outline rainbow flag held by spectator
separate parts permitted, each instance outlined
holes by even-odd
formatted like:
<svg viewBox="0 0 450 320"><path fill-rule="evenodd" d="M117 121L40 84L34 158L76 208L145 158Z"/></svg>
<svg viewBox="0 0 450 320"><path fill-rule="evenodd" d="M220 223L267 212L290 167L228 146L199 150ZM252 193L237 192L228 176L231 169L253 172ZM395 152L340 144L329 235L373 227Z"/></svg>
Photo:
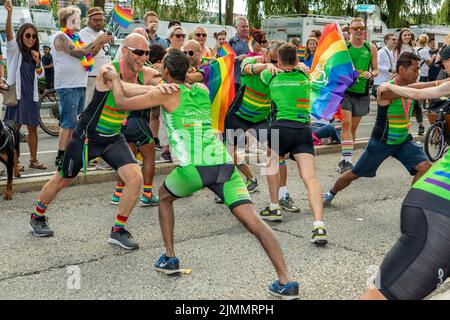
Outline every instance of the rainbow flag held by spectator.
<svg viewBox="0 0 450 320"><path fill-rule="evenodd" d="M231 54L235 54L234 51L231 47L228 42L226 42L218 49L218 53L217 51L219 57L223 57Z"/></svg>
<svg viewBox="0 0 450 320"><path fill-rule="evenodd" d="M116 23L123 28L128 28L128 27L133 20L133 14L131 10L131 9L121 7L120 5L116 4L113 10L112 17L111 16L112 21Z"/></svg>
<svg viewBox="0 0 450 320"><path fill-rule="evenodd" d="M312 65L310 69L311 89L310 101L312 115L317 118L321 118L332 119L338 110L346 90L354 83L358 76L358 72L356 71L352 62L351 57L338 24L332 23L325 26L316 51Z"/></svg>
<svg viewBox="0 0 450 320"><path fill-rule="evenodd" d="M233 101L235 96L234 77L234 60L235 54L233 52L227 55L211 61L209 65L203 67L205 83L208 87L210 91L210 98L212 105L212 127L219 132L224 132L224 125L225 117L231 104Z"/></svg>
<svg viewBox="0 0 450 320"><path fill-rule="evenodd" d="M306 47L302 46L299 46L297 49L297 56L300 62L304 62L305 58Z"/></svg>
<svg viewBox="0 0 450 320"><path fill-rule="evenodd" d="M248 42L249 52L253 53L254 51L255 40L254 39L252 35L250 35L249 38Z"/></svg>

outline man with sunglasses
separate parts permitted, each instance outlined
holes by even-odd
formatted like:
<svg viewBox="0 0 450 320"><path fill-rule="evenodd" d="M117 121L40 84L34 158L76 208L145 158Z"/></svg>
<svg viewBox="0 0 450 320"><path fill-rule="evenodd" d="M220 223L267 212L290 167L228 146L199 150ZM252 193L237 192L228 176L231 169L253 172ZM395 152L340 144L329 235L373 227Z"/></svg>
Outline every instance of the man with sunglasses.
<svg viewBox="0 0 450 320"><path fill-rule="evenodd" d="M180 166L175 169L168 175L159 191L160 202L159 209L159 221L166 249L166 253L160 256L154 265L155 270L168 274L175 274L180 272L180 263L174 252L174 201L182 197L190 196L195 192L207 187L223 199L232 213L258 240L264 248L278 274L278 279L272 282L269 288L269 292L284 299L298 299L299 284L293 280L289 273L276 235L258 216L242 179L238 173L225 147L216 137L211 126L211 104L207 87L201 84L186 85L186 74L189 68L189 62L185 54L179 50L173 49L164 57L162 78L169 83L178 85L179 91L172 94L165 94L156 89L151 89L142 94L129 96L131 92L124 88L115 70L111 68L106 77L110 80L107 84L112 90L118 106L125 109L130 107L142 109L162 105L171 142L174 152L180 160Z"/></svg>
<svg viewBox="0 0 450 320"><path fill-rule="evenodd" d="M42 189L36 202L36 206L30 222L34 235L41 237L53 236L53 231L48 224L46 214L46 209L60 191L69 185L78 174L82 168L86 169L87 161L99 156L103 158L118 174L125 184L118 207L116 220L112 228L108 242L128 250L138 249L138 245L131 235L125 228L126 222L138 199L143 180L141 171L124 137L121 133L123 123L134 106L125 110L117 107L112 93L104 84L103 74L108 66L117 70L125 84L132 87L130 94L136 95L148 92L150 84L157 85L161 79L158 72L144 65L148 58L148 41L141 35L133 32L124 39L122 49L122 57L120 61L102 67L96 81L96 88L91 102L80 116L73 135L56 174L52 178Z"/></svg>
<svg viewBox="0 0 450 320"><path fill-rule="evenodd" d="M343 173L353 168L352 161L352 157L354 141L356 137L356 131L363 116L368 115L370 108L369 80L379 75L378 74L377 47L365 40L365 35L366 29L364 21L360 18L355 18L350 25L351 38L347 45L354 67L358 71L359 76L355 83L346 90L342 103L343 118L342 127L342 151L341 160L338 164L338 172Z"/></svg>
<svg viewBox="0 0 450 320"><path fill-rule="evenodd" d="M80 30L80 36L83 41L88 44L95 40L99 36L105 33L103 30L105 19L103 10L99 7L94 7L87 10L88 24L85 28ZM102 66L111 63L111 57L106 54L105 50L109 51L110 44L106 44L98 53L94 58L94 66L93 70L89 72L88 77L88 82L86 92L86 105L88 105L92 98L93 93L95 89L95 82L100 70Z"/></svg>

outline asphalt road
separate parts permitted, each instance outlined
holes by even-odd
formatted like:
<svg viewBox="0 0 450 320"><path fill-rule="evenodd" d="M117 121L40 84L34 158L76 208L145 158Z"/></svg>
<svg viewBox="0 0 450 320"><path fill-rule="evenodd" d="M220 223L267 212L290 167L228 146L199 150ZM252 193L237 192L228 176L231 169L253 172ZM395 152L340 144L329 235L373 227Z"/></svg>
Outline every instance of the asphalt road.
<svg viewBox="0 0 450 320"><path fill-rule="evenodd" d="M113 182L72 187L62 193L48 210L48 217L55 234L53 238L37 239L28 232L29 217L38 192L16 194L11 202L0 201L0 217L2 249L0 253L0 299L272 299L266 288L276 275L267 257L259 244L231 214L226 207L214 203L212 193L208 190L200 191L193 196L176 202L176 252L183 267L192 268L192 274L175 277L168 277L155 271L151 267L164 248L159 228L156 208L135 208L127 226L140 245L140 249L130 253L106 243L117 210L108 204L114 188ZM326 247L318 248L309 242L312 226L311 214L305 190L292 161L288 161L289 172L288 187L298 206L302 209L302 213L285 213L283 223L270 223L278 236L292 276L301 283L300 299L357 299L365 290L367 281L399 236L399 216L401 204L412 179L397 160L389 159L381 167L376 178L359 180L337 196L334 205L325 211L330 240ZM327 191L338 176L335 169L339 154L317 156L318 177L323 187ZM268 191L264 178L259 175L260 167L252 166L262 184L261 191L251 196L257 209L261 210L268 202ZM436 293L444 293L450 289L450 283L446 282ZM161 185L163 177L159 175L154 183L157 187ZM357 158L361 151L356 151Z"/></svg>

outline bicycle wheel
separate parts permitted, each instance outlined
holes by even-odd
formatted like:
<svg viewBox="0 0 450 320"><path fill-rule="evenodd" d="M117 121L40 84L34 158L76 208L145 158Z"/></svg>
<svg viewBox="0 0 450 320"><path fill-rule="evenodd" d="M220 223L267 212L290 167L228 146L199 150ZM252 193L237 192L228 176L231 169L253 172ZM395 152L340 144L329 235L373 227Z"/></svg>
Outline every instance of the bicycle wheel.
<svg viewBox="0 0 450 320"><path fill-rule="evenodd" d="M446 145L442 128L440 127L438 123L433 123L428 129L425 136L424 141L424 150L431 162L437 161L442 155L445 149Z"/></svg>
<svg viewBox="0 0 450 320"><path fill-rule="evenodd" d="M39 109L39 124L43 131L52 136L59 136L60 126L59 100L57 95L55 89L50 89L43 94L40 98L38 103Z"/></svg>

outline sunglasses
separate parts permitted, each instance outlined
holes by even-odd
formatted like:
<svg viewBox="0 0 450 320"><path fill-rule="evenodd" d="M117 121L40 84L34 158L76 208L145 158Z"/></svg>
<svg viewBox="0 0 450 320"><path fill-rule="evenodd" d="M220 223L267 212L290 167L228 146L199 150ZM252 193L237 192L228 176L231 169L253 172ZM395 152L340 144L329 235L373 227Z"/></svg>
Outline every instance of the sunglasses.
<svg viewBox="0 0 450 320"><path fill-rule="evenodd" d="M355 31L365 31L366 29L366 27L365 27L359 26L361 27L352 27L351 29Z"/></svg>
<svg viewBox="0 0 450 320"><path fill-rule="evenodd" d="M30 39L32 37L35 41L37 38L37 34L35 34L27 33L26 35L25 33L25 38Z"/></svg>
<svg viewBox="0 0 450 320"><path fill-rule="evenodd" d="M184 38L182 39L186 38L186 34L176 34L172 35L179 39L182 38Z"/></svg>
<svg viewBox="0 0 450 320"><path fill-rule="evenodd" d="M269 41L267 40L260 40L262 41L257 41L258 44L263 45L267 43Z"/></svg>
<svg viewBox="0 0 450 320"><path fill-rule="evenodd" d="M196 33L195 35L198 37L207 37L207 34L205 33Z"/></svg>
<svg viewBox="0 0 450 320"><path fill-rule="evenodd" d="M132 52L134 54L138 56L143 56L144 54L149 57L150 51L149 49L148 51L135 48L124 46L126 48Z"/></svg>
<svg viewBox="0 0 450 320"><path fill-rule="evenodd" d="M192 56L190 57L194 56L195 52L193 50L189 50L187 51L183 51L183 53L187 56Z"/></svg>

